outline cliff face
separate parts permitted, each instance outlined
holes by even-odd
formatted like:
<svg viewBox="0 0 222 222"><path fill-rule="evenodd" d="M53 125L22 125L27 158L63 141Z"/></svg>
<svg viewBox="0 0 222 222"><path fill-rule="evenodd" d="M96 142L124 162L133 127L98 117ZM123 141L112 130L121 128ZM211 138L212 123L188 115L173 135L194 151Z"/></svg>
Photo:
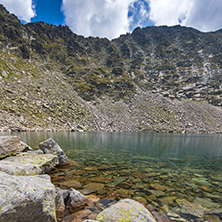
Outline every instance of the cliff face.
<svg viewBox="0 0 222 222"><path fill-rule="evenodd" d="M0 128L13 130L38 129L46 128L98 131L144 131L175 132L222 132L222 30L209 33L203 33L191 28L178 26L170 27L151 27L135 29L132 34L123 35L111 41L105 39L79 36L75 34L67 27L49 25L41 22L22 25L16 17L8 13L2 5L0 5L0 122Z"/></svg>

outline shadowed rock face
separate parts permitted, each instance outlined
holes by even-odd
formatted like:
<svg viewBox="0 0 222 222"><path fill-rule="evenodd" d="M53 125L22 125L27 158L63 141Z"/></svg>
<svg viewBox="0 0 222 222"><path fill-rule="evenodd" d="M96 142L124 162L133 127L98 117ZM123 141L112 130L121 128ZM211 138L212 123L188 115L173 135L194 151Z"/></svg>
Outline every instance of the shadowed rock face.
<svg viewBox="0 0 222 222"><path fill-rule="evenodd" d="M0 57L0 95L0 129L22 130L40 128L59 129L77 131L118 131L201 132L222 132L221 118L222 92L222 31L203 33L191 28L178 26L168 27L164 26L158 27L136 28L132 34L123 35L111 41L107 39L78 36L67 27L48 25L43 22L31 23L23 26L17 18L6 11L3 6L0 6Z"/></svg>

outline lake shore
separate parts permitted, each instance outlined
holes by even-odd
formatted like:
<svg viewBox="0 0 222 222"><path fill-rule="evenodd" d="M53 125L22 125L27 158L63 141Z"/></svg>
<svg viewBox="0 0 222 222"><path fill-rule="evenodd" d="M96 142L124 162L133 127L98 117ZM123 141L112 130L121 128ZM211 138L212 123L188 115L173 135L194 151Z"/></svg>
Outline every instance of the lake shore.
<svg viewBox="0 0 222 222"><path fill-rule="evenodd" d="M48 133L33 133L25 135L21 133L29 144L34 141L34 136L41 136L37 140L36 144L44 140L49 136L55 136L56 140L60 142L72 165L66 165L53 168L50 172L51 180L53 184L63 190L77 189L90 200L88 205L73 213L66 210L62 216L58 216L58 221L71 221L78 217L80 222L84 219L93 219L106 208L118 201L127 198L133 199L145 205L156 218L166 218L163 220L184 221L194 217L200 220L204 219L210 221L210 217L216 221L221 218L221 212L222 208L220 195L222 187L220 172L221 172L221 162L220 158L199 158L200 153L195 153L195 144L201 144L202 149L204 145L209 143L208 137L199 135L178 135L172 138L173 134L161 134L109 133L77 133L58 133L54 134ZM171 141L170 146L165 149L176 147L170 152L174 153L179 151L177 146L173 145L174 140L177 145L179 139L189 146L185 147L181 151L186 150L190 154L196 154L197 156L190 159L172 156L167 158L164 154L164 150L161 144L166 144L166 141ZM143 141L147 145L145 138L155 142L153 147L156 151L153 153L140 155L141 150L135 149L138 141ZM214 148L210 154L209 149L203 150L208 157L214 154L220 154L220 151L214 143ZM83 147L77 142L80 140L87 144L89 140L90 149L78 150L78 146ZM111 152L105 149L104 141L108 141L111 143ZM217 136L209 135L209 139L215 138L220 145L220 135ZM66 147L71 145L74 149L70 150ZM192 211L193 208L198 208L198 211ZM69 145L70 141L76 142ZM158 141L162 141L162 143L155 143ZM103 141L101 144L97 141ZM23 153L22 158L26 156ZM161 147L158 151L157 147ZM128 138L128 143L125 143Z"/></svg>

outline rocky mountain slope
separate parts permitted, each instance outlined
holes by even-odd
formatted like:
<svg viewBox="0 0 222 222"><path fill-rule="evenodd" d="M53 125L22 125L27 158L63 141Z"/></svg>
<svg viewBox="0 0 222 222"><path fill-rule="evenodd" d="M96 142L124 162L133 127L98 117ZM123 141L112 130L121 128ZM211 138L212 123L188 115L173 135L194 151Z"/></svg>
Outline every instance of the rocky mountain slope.
<svg viewBox="0 0 222 222"><path fill-rule="evenodd" d="M194 29L180 26L168 27L164 26L158 27L137 28L130 34L123 35L111 41L107 39L79 36L75 34L66 26L54 26L40 22L23 25L0 4L0 127L1 131L10 130L39 130L46 129L50 130L95 131L146 131L169 132L222 132L222 29L216 32L204 33Z"/></svg>

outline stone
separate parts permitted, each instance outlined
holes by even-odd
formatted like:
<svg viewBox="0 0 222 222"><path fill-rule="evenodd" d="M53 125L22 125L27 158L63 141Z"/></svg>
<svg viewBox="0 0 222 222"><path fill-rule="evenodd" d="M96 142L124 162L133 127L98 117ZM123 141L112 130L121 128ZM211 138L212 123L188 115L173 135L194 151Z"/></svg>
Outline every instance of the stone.
<svg viewBox="0 0 222 222"><path fill-rule="evenodd" d="M204 209L200 204L196 203L185 203L182 205L181 214L188 216L199 218L203 217L204 215Z"/></svg>
<svg viewBox="0 0 222 222"><path fill-rule="evenodd" d="M109 184L116 186L121 183L125 181L127 179L124 177L116 177L114 181L111 183Z"/></svg>
<svg viewBox="0 0 222 222"><path fill-rule="evenodd" d="M126 182L121 182L123 183L119 183L118 186L119 187L125 189L129 189L131 186L132 185Z"/></svg>
<svg viewBox="0 0 222 222"><path fill-rule="evenodd" d="M106 209L99 214L96 219L101 222L111 222L122 221L143 222L156 222L156 220L148 210L141 204L133 200L129 199L124 199L111 206Z"/></svg>
<svg viewBox="0 0 222 222"><path fill-rule="evenodd" d="M0 171L2 171L11 175L16 175L20 176L23 175L25 176L30 175L34 175L43 174L48 172L52 169L59 163L58 158L57 156L50 154L35 154L21 153L16 156L14 156L8 157L0 161Z"/></svg>
<svg viewBox="0 0 222 222"><path fill-rule="evenodd" d="M155 190L148 190L148 191L157 197L161 197L166 195L165 194L163 191Z"/></svg>
<svg viewBox="0 0 222 222"><path fill-rule="evenodd" d="M78 211L75 213L71 215L76 216L74 217L79 218L83 219L88 218L91 213L92 215L92 211L89 210L89 209L86 209Z"/></svg>
<svg viewBox="0 0 222 222"><path fill-rule="evenodd" d="M22 151L25 152L29 151L33 151L33 149L28 145L22 141L21 140L21 145L23 149Z"/></svg>
<svg viewBox="0 0 222 222"><path fill-rule="evenodd" d="M129 191L125 189L119 189L118 191L117 189L117 193L121 198L125 198L129 197Z"/></svg>
<svg viewBox="0 0 222 222"><path fill-rule="evenodd" d="M106 177L99 176L97 177L90 178L90 181L95 182L102 183L106 183L104 184L112 182L113 179Z"/></svg>
<svg viewBox="0 0 222 222"><path fill-rule="evenodd" d="M147 204L147 200L145 198L141 197L134 197L134 201L135 200L142 204L146 205Z"/></svg>
<svg viewBox="0 0 222 222"><path fill-rule="evenodd" d="M161 200L160 198L161 202L171 202L171 203L175 201L177 198L176 196L165 196L167 197L163 197Z"/></svg>
<svg viewBox="0 0 222 222"><path fill-rule="evenodd" d="M49 140L44 141L39 144L40 149L46 154L53 154L58 156L59 160L59 165L65 165L70 164L70 163L67 157L59 145L51 138L47 139Z"/></svg>
<svg viewBox="0 0 222 222"><path fill-rule="evenodd" d="M222 175L220 174L216 175L212 175L210 176L212 180L218 181L222 182Z"/></svg>
<svg viewBox="0 0 222 222"><path fill-rule="evenodd" d="M98 183L91 183L87 184L83 187L86 188L90 188L94 190L94 191L98 191L103 189L104 188L104 184Z"/></svg>
<svg viewBox="0 0 222 222"><path fill-rule="evenodd" d="M60 189L61 188L56 188L56 195L55 200L56 214L59 216L63 216L65 212L65 208L66 208L64 200L68 197L68 192L66 196L66 192L65 191Z"/></svg>
<svg viewBox="0 0 222 222"><path fill-rule="evenodd" d="M59 184L62 189L68 189L72 188L76 189L80 189L82 186L80 182L75 180L67 180L63 182L60 182Z"/></svg>
<svg viewBox="0 0 222 222"><path fill-rule="evenodd" d="M80 190L82 194L87 195L97 192L92 188L85 188L81 190Z"/></svg>
<svg viewBox="0 0 222 222"><path fill-rule="evenodd" d="M28 150L27 153L36 154L44 154L42 150L38 149L39 150Z"/></svg>
<svg viewBox="0 0 222 222"><path fill-rule="evenodd" d="M205 208L210 209L215 209L220 207L220 204L213 202L211 199L207 198L201 198L197 197L196 199L195 197L194 203L196 203L201 205Z"/></svg>
<svg viewBox="0 0 222 222"><path fill-rule="evenodd" d="M19 137L15 136L4 136L0 137L0 159L10 156L15 155L18 153L22 152L24 148L21 146L21 142Z"/></svg>
<svg viewBox="0 0 222 222"><path fill-rule="evenodd" d="M212 190L206 186L201 186L202 189L207 192L212 192Z"/></svg>
<svg viewBox="0 0 222 222"><path fill-rule="evenodd" d="M156 183L151 183L150 185L153 189L157 190L164 191L170 188Z"/></svg>
<svg viewBox="0 0 222 222"><path fill-rule="evenodd" d="M207 180L207 178L192 178L192 181L197 182L195 183L199 184L209 187L207 186L211 186L211 185Z"/></svg>
<svg viewBox="0 0 222 222"><path fill-rule="evenodd" d="M50 176L46 175L30 176L12 176L7 174L3 172L0 172L0 222L22 222L27 221L44 222L42 221L51 222L56 222L55 205L54 201L55 197L55 189L54 185L50 181Z"/></svg>
<svg viewBox="0 0 222 222"><path fill-rule="evenodd" d="M87 198L82 194L78 191L74 189L69 189L69 194L66 206L69 211L70 212L74 212L84 207L88 202L88 198Z"/></svg>
<svg viewBox="0 0 222 222"><path fill-rule="evenodd" d="M87 220L82 221L84 222L100 222L98 220L94 220L87 219Z"/></svg>

